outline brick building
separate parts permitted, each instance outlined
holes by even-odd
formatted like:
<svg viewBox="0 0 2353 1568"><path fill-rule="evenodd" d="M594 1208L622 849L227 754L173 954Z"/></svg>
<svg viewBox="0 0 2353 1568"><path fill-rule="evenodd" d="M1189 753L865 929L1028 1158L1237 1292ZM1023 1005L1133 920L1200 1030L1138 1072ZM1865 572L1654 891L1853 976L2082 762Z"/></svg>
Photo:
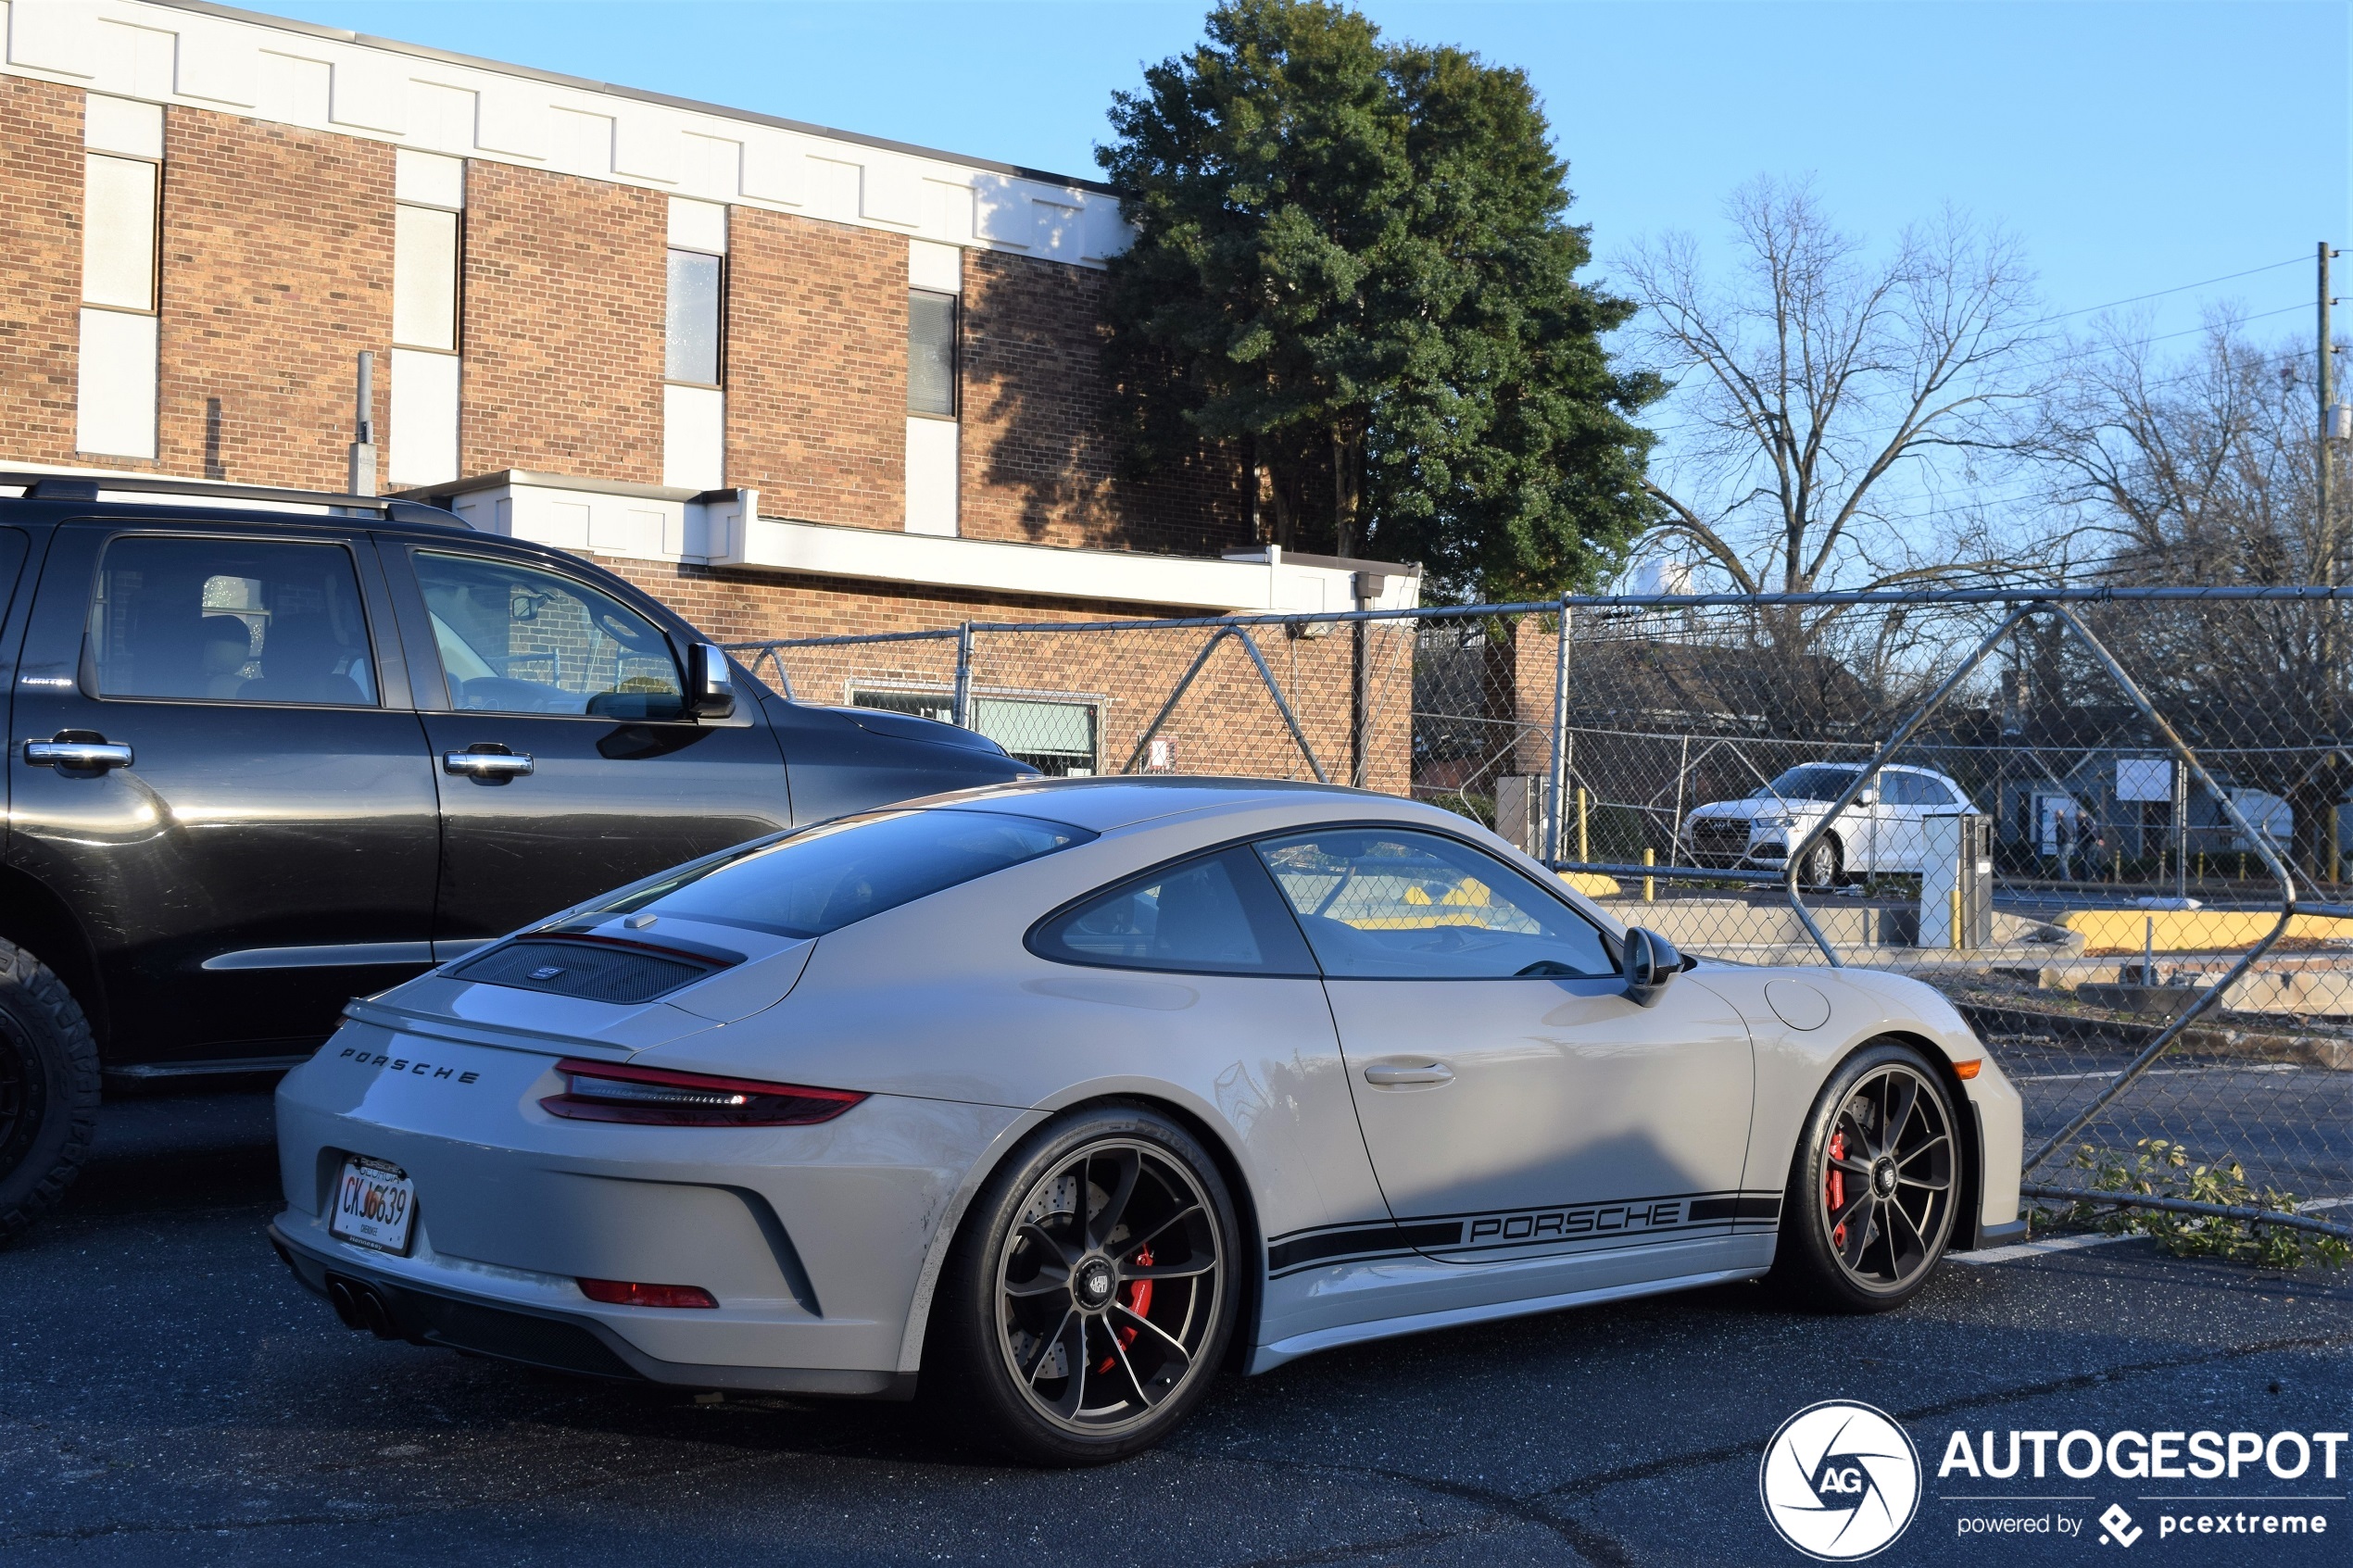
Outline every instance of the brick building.
<svg viewBox="0 0 2353 1568"><path fill-rule="evenodd" d="M1126 242L1115 197L1101 184L201 4L157 0L0 0L0 469L343 490L348 482L358 356L371 353L380 487L447 504L478 527L594 555L726 640L925 628L973 619L1065 620L1413 604L1415 573L1283 554L1257 539L1242 465L1214 448L1144 482L1121 477L1100 344L1104 260ZM1119 766L1101 712L1087 718L1098 765ZM1331 663L1348 638L1304 651Z"/></svg>

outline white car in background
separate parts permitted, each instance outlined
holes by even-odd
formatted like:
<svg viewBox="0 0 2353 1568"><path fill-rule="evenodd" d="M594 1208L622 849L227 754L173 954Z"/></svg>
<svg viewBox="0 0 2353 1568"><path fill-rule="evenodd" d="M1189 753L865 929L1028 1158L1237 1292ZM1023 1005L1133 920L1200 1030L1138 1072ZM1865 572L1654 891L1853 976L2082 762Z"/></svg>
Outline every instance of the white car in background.
<svg viewBox="0 0 2353 1568"><path fill-rule="evenodd" d="M1927 845L1926 818L1977 811L1964 789L1949 776L1929 769L1894 765L1883 768L1813 849L1799 879L1807 886L1830 886L1848 878L1922 872ZM1860 764L1814 763L1790 768L1744 799L1709 803L1689 813L1680 828L1678 849L1687 864L1705 867L1780 869L1793 846L1803 841L1856 779Z"/></svg>
<svg viewBox="0 0 2353 1568"><path fill-rule="evenodd" d="M1097 1463L1150 1446L1184 1417L1222 1368L1259 1373L1311 1352L1389 1336L1767 1274L1830 1311L1882 1311L1917 1293L1944 1254L2019 1236L2020 1098L1965 1021L1937 991L1888 972L1689 964L1655 933L1629 929L1481 827L1432 807L1356 790L1242 780L1103 778L971 790L761 839L603 897L370 999L278 1091L284 1208L271 1234L288 1264L354 1328L560 1369L700 1387L903 1398L914 1391L1033 1462Z"/></svg>

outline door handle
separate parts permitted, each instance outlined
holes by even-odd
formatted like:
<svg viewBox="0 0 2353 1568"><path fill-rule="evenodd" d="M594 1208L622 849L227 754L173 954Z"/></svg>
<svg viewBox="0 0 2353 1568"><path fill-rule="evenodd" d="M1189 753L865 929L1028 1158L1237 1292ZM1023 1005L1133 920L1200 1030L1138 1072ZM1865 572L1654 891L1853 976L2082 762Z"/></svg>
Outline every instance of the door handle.
<svg viewBox="0 0 2353 1568"><path fill-rule="evenodd" d="M459 751L444 754L443 764L446 772L488 782L500 782L535 772L535 760L530 755L507 752Z"/></svg>
<svg viewBox="0 0 2353 1568"><path fill-rule="evenodd" d="M23 759L29 764L86 770L103 770L132 765L134 759L133 747L127 744L78 740L27 740L23 746Z"/></svg>
<svg viewBox="0 0 2353 1568"><path fill-rule="evenodd" d="M1367 1083L1376 1086L1435 1086L1452 1082L1454 1074L1442 1062L1424 1061L1412 1063L1378 1063L1366 1066L1362 1074Z"/></svg>

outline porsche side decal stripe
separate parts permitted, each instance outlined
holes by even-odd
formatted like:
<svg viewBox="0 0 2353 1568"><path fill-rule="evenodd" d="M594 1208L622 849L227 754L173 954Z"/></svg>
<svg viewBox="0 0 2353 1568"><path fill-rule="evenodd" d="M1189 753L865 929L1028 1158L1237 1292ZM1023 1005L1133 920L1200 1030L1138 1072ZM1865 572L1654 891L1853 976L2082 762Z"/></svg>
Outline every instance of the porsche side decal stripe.
<svg viewBox="0 0 2353 1568"><path fill-rule="evenodd" d="M1436 1252L1476 1251L1611 1237L1667 1236L1696 1228L1777 1221L1781 1204L1779 1195L1732 1193L1681 1195L1392 1222L1381 1222L1291 1234L1273 1239L1267 1251L1270 1276L1318 1263Z"/></svg>

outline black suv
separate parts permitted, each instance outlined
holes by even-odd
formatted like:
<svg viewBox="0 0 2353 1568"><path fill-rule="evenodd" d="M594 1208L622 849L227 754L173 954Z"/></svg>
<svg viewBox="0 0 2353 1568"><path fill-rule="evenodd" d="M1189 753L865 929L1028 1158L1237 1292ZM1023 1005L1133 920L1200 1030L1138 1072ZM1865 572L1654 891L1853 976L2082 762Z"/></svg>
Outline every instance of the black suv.
<svg viewBox="0 0 2353 1568"><path fill-rule="evenodd" d="M664 606L576 556L475 532L451 514L413 502L182 485L50 477L1 475L0 563L0 660L9 704L6 838L0 855L0 1241L60 1196L89 1144L100 1083L284 1068L330 1034L342 1005L601 890L761 834L912 797L1032 773L976 734L887 710L812 707L773 696Z"/></svg>

